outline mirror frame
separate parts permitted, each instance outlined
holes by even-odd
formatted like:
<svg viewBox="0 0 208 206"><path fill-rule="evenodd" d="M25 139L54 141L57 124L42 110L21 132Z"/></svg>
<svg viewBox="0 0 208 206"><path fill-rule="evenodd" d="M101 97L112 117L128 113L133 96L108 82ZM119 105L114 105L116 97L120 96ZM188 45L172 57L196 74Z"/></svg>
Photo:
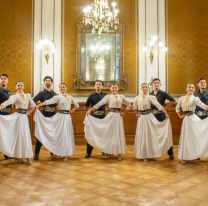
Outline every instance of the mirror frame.
<svg viewBox="0 0 208 206"><path fill-rule="evenodd" d="M74 77L73 86L74 90L94 90L94 86L90 85L90 82L93 82L91 81L85 81L81 79L81 35L82 33L86 34L89 27L84 26L80 21L76 26L77 26L76 55L76 74L75 72ZM120 71L119 77L119 81L105 81L108 82L117 83L120 91L121 89L122 91L126 90L128 88L127 75L125 74L124 65L124 37L125 25L121 23L119 25L116 33L119 33L120 35L120 64L119 73ZM103 89L101 90L109 90L110 88L110 86L103 86ZM84 64L86 65L86 61Z"/></svg>

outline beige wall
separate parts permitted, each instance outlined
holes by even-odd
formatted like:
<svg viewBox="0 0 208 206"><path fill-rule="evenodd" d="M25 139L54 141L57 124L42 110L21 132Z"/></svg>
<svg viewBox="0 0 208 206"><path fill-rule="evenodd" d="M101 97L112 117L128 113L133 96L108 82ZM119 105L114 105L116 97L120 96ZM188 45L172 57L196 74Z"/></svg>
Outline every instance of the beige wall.
<svg viewBox="0 0 208 206"><path fill-rule="evenodd" d="M64 5L64 81L68 86L68 93L76 93L81 94L88 93L92 93L92 91L84 92L86 91L75 91L72 86L73 82L73 74L75 74L76 68L76 26L77 22L82 20L83 14L83 9L94 1L90 0L65 0ZM125 57L124 62L125 69L129 86L127 90L121 93L128 94L136 94L137 81L136 64L136 9L135 0L114 0L117 4L117 8L120 10L118 14L121 22L125 24L125 48L124 53Z"/></svg>
<svg viewBox="0 0 208 206"><path fill-rule="evenodd" d="M32 18L32 0L0 0L0 74L4 73L8 74L9 78L9 83L8 88L13 92L15 92L15 82L20 80L25 83L25 92L31 92L31 52Z"/></svg>
<svg viewBox="0 0 208 206"><path fill-rule="evenodd" d="M198 78L203 77L208 80L208 12L208 0L168 0L168 66L168 92L172 94L185 94L185 88L188 83L195 83L195 87Z"/></svg>

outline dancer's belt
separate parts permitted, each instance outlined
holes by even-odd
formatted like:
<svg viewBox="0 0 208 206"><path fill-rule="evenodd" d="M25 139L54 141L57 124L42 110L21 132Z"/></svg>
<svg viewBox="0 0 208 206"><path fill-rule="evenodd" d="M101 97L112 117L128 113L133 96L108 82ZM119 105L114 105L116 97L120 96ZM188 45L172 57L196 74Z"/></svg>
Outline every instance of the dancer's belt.
<svg viewBox="0 0 208 206"><path fill-rule="evenodd" d="M69 110L58 110L59 113L65 114L69 114L70 113Z"/></svg>
<svg viewBox="0 0 208 206"><path fill-rule="evenodd" d="M152 113L151 112L151 110L138 110L138 112L140 115L144 115Z"/></svg>
<svg viewBox="0 0 208 206"><path fill-rule="evenodd" d="M163 112L159 110L154 109L150 111L152 112L151 113L155 114L154 115L158 114L163 113Z"/></svg>
<svg viewBox="0 0 208 206"><path fill-rule="evenodd" d="M195 112L197 116L208 116L208 112L206 111L197 111Z"/></svg>
<svg viewBox="0 0 208 206"><path fill-rule="evenodd" d="M194 114L194 112L192 111L184 111L185 116L189 116Z"/></svg>
<svg viewBox="0 0 208 206"><path fill-rule="evenodd" d="M6 113L10 114L12 109L10 108L4 108L0 110L0 113Z"/></svg>
<svg viewBox="0 0 208 206"><path fill-rule="evenodd" d="M19 109L18 108L16 112L18 113L25 114L26 114L27 110L26 109L22 109L20 108Z"/></svg>
<svg viewBox="0 0 208 206"><path fill-rule="evenodd" d="M93 115L99 115L97 116L101 115L99 116L104 115L105 115L105 110L102 111L94 110L92 112Z"/></svg>
<svg viewBox="0 0 208 206"><path fill-rule="evenodd" d="M55 112L56 111L56 107L51 107L45 106L43 110L43 111L48 112Z"/></svg>
<svg viewBox="0 0 208 206"><path fill-rule="evenodd" d="M110 108L110 112L120 113L121 109L122 108Z"/></svg>

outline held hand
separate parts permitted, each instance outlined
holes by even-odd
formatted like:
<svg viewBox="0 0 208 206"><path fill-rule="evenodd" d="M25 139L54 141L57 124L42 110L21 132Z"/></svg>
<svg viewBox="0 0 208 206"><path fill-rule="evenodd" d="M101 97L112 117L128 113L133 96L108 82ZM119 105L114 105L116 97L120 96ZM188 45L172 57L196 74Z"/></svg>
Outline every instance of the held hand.
<svg viewBox="0 0 208 206"><path fill-rule="evenodd" d="M140 114L139 113L135 115L137 116L135 117L140 118Z"/></svg>
<svg viewBox="0 0 208 206"><path fill-rule="evenodd" d="M120 113L120 115L122 118L125 114L124 113Z"/></svg>
<svg viewBox="0 0 208 206"><path fill-rule="evenodd" d="M0 105L0 110L4 108L4 106L2 105Z"/></svg>
<svg viewBox="0 0 208 206"><path fill-rule="evenodd" d="M167 112L166 114L166 118L169 118L169 114Z"/></svg>
<svg viewBox="0 0 208 206"><path fill-rule="evenodd" d="M206 110L208 110L208 106L207 105Z"/></svg>

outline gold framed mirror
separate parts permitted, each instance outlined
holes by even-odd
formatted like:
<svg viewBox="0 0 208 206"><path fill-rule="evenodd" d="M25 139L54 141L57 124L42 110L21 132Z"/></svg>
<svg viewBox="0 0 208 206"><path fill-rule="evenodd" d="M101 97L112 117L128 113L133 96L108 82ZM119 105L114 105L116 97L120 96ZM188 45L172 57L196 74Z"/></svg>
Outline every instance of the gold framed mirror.
<svg viewBox="0 0 208 206"><path fill-rule="evenodd" d="M124 32L125 24L120 24L117 31L111 30L107 33L103 33L99 36L98 34L92 34L91 30L84 26L83 26L80 21L77 25L77 37L76 60L76 72L74 75L74 79L73 86L75 90L94 90L94 84L97 79L102 80L103 84L103 90L108 90L113 82L116 82L118 85L120 90L127 90L128 84L124 68Z"/></svg>

